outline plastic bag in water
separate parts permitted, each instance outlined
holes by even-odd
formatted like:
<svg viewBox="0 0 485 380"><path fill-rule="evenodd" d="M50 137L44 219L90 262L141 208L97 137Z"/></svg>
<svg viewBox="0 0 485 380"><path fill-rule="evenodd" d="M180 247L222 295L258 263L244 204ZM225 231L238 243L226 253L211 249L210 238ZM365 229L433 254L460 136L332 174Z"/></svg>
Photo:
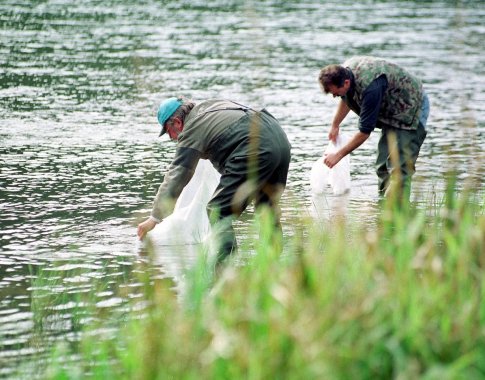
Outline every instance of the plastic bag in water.
<svg viewBox="0 0 485 380"><path fill-rule="evenodd" d="M207 160L200 160L191 181L184 188L175 205L173 213L156 226L150 233L150 237L155 245L176 245L195 244L203 242L210 235L210 224L207 213L206 208L220 180L220 175L213 166L211 162Z"/></svg>
<svg viewBox="0 0 485 380"><path fill-rule="evenodd" d="M348 154L336 165L331 169L323 163L323 157L318 158L312 167L310 175L310 185L313 193L318 194L326 192L329 184L332 189L334 195L340 195L345 193L350 190L351 185L350 170L350 158ZM348 137L343 134L339 134L336 140L336 144L330 141L325 151L325 154L334 153L348 142Z"/></svg>
<svg viewBox="0 0 485 380"><path fill-rule="evenodd" d="M329 174L330 168L325 165L323 161L323 157L319 157L314 163L311 170L310 175L310 185L313 193L318 194L325 193L326 189L329 184Z"/></svg>

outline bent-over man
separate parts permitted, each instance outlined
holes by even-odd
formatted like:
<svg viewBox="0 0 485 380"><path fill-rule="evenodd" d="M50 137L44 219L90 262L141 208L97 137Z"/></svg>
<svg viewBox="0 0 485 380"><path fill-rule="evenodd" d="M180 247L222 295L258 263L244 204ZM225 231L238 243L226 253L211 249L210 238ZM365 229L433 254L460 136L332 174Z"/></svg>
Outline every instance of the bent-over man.
<svg viewBox="0 0 485 380"><path fill-rule="evenodd" d="M160 222L172 212L176 200L193 175L199 159L209 159L221 175L220 181L207 207L211 223L225 226L218 234L219 248L218 259L219 263L236 248L236 240L231 221L245 210L249 203L254 200L257 207L261 205L268 205L273 211L277 229L281 232L279 219L280 213L278 204L286 184L290 158L290 144L285 133L276 119L265 109L256 111L249 107L232 101L221 99L213 99L195 103L187 99L172 97L161 103L158 112L158 120L162 127L160 135L167 133L177 144L175 156L158 190L150 217L138 225L138 235L141 239Z"/></svg>
<svg viewBox="0 0 485 380"><path fill-rule="evenodd" d="M425 128L429 111L429 102L420 80L400 66L379 58L361 56L363 57L352 57L341 65L329 65L320 70L319 83L324 92L340 99L328 136L334 142L338 136L340 124L352 109L359 117L358 131L345 146L335 153L326 155L323 162L331 168L366 141L376 127L381 129L381 135L378 144L376 163L376 171L378 178L378 189L380 194L386 194L393 177L396 181L399 194L409 198L411 178L415 172L415 164L427 133Z"/></svg>

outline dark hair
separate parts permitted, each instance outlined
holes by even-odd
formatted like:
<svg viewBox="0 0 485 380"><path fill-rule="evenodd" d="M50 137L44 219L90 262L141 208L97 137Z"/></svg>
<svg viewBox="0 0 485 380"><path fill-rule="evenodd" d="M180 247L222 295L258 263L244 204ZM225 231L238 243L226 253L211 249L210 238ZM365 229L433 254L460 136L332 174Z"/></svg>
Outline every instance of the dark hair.
<svg viewBox="0 0 485 380"><path fill-rule="evenodd" d="M346 79L350 79L350 74L346 68L340 65L332 64L334 65L328 65L321 69L319 76L319 82L321 87L325 93L329 93L329 86L334 85L339 88L343 86Z"/></svg>

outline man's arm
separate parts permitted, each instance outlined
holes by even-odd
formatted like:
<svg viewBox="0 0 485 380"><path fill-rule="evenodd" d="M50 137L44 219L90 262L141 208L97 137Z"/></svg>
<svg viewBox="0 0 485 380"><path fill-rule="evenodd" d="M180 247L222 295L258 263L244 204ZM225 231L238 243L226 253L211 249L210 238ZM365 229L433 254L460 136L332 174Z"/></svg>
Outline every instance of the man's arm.
<svg viewBox="0 0 485 380"><path fill-rule="evenodd" d="M365 89L362 95L362 100L361 111L359 115L359 131L370 134L376 126L383 99L388 86L388 82L385 75L381 75L381 76L372 81L370 85Z"/></svg>
<svg viewBox="0 0 485 380"><path fill-rule="evenodd" d="M328 136L329 140L336 142L336 139L339 133L339 128L342 121L343 121L350 111L350 107L342 100L340 100L339 104L338 104L336 112L334 116L330 130Z"/></svg>
<svg viewBox="0 0 485 380"><path fill-rule="evenodd" d="M198 151L188 148L178 148L174 161L172 162L163 182L159 188L153 204L153 208L150 217L138 225L137 235L141 241L147 233L155 227L157 223L161 222L164 218L172 213L175 203L183 189L188 183L192 177L201 155Z"/></svg>

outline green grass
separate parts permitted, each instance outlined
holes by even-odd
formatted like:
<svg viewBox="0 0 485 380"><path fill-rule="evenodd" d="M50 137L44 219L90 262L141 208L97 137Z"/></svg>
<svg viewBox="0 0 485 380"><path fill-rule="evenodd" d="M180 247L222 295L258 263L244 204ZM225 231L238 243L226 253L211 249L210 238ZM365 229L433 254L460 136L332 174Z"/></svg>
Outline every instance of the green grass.
<svg viewBox="0 0 485 380"><path fill-rule="evenodd" d="M310 219L295 220L295 234L285 242L285 255L281 256L271 243L270 224L264 215L256 218L254 228L263 230L246 265L229 264L216 278L202 253L197 264L187 273L188 288L183 300L178 299L169 280L142 276L144 308L133 306L116 327L116 332L103 334L103 321L86 330L81 344L75 349L60 344L52 354L45 377L51 379L400 379L470 379L485 378L485 221L483 196L464 192L459 197L451 189L442 201L425 209L384 204L379 221L372 229L342 221L322 227ZM249 247L241 247L243 254Z"/></svg>

